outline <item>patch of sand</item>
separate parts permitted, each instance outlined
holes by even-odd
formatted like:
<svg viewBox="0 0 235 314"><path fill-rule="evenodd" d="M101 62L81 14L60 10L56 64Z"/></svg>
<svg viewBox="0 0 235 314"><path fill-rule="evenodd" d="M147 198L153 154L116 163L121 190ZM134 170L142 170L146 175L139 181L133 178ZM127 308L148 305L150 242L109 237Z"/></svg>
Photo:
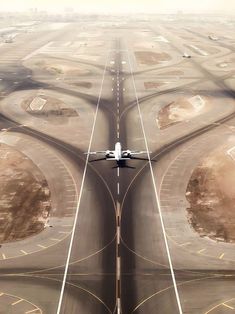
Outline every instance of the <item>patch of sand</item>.
<svg viewBox="0 0 235 314"><path fill-rule="evenodd" d="M163 107L158 113L157 122L160 129L163 129L171 126L175 124L194 117L200 114L204 110L207 103L205 97L201 97L200 95L198 95L191 97L187 98L183 97Z"/></svg>
<svg viewBox="0 0 235 314"><path fill-rule="evenodd" d="M151 89L155 89L165 85L165 83L161 82L144 82L144 86L146 90Z"/></svg>
<svg viewBox="0 0 235 314"><path fill-rule="evenodd" d="M51 208L50 197L50 192L46 180L41 172L31 160L21 153L7 145L1 143L0 146L0 224L0 243L10 242L23 239L41 232L45 228Z"/></svg>
<svg viewBox="0 0 235 314"><path fill-rule="evenodd" d="M171 59L170 55L164 52L159 52L143 51L136 51L135 54L137 61L140 65L147 65L151 66L152 65L156 65L162 62L166 61L170 61Z"/></svg>
<svg viewBox="0 0 235 314"><path fill-rule="evenodd" d="M186 197L191 206L187 209L189 222L196 232L202 237L206 236L214 240L226 242L235 242L235 170L235 162L226 152L225 148L221 148L214 151L200 162L197 168L193 172L187 187L186 193Z"/></svg>
<svg viewBox="0 0 235 314"><path fill-rule="evenodd" d="M24 110L30 114L36 117L41 118L50 122L50 123L57 124L65 123L67 122L67 118L76 117L78 116L78 112L74 108L70 107L66 104L60 100L50 96L36 92L33 95L22 100L21 105ZM35 102L39 103L38 99L39 101L40 99L40 104L43 104L40 106L33 106L31 105L36 103Z"/></svg>
<svg viewBox="0 0 235 314"><path fill-rule="evenodd" d="M47 75L52 75L58 77L63 76L64 78L77 75L85 75L90 73L90 70L86 69L85 66L79 65L74 62L70 62L62 60L59 60L51 58L42 58L44 57L38 58L39 57L36 58L28 61L28 63L30 67L32 66L34 70L36 70L42 72L46 72Z"/></svg>

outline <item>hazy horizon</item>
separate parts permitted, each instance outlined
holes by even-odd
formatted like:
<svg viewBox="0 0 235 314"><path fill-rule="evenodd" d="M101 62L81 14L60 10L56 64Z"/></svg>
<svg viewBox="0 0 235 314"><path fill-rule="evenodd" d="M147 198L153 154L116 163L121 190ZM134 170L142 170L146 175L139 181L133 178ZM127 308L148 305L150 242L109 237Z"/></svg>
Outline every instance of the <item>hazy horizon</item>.
<svg viewBox="0 0 235 314"><path fill-rule="evenodd" d="M100 0L99 2L95 0L85 0L87 1L75 0L24 0L24 2L19 2L19 0L12 0L9 2L0 3L0 11L26 11L35 8L39 10L46 10L52 12L60 12L70 8L77 12L86 13L129 13L175 13L179 11L186 13L208 13L235 14L235 0L205 0L201 3L190 0L127 0Z"/></svg>

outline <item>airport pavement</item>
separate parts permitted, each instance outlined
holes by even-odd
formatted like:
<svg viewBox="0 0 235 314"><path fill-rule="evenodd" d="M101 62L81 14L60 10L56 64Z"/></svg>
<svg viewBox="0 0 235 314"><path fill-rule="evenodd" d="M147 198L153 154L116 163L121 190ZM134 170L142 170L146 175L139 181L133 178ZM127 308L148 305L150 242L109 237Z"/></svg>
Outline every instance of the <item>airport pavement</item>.
<svg viewBox="0 0 235 314"><path fill-rule="evenodd" d="M211 71L205 66L209 57L194 54L192 59L183 61L182 56L187 40L179 40L179 31L171 27L167 30L164 22L160 28L156 22L129 23L104 27L92 23L83 30L80 23L70 24L61 29L26 34L21 34L12 46L4 45L0 47L3 57L0 64L2 70L0 116L2 130L0 140L20 150L32 160L45 175L51 191L53 208L49 226L40 234L16 243L9 243L1 245L0 295L2 312L17 313L85 313L150 313L174 314L179 313L201 314L234 312L234 277L233 244L219 243L201 237L192 231L186 218L185 187L198 158L205 155L232 132L226 125L234 121L234 92L215 71ZM156 122L158 111L177 97L202 94L211 99L211 104L207 112L163 130L159 129ZM26 110L21 101L30 98L34 89L62 102L78 112L78 116L48 119L43 116L38 117ZM115 163L104 161L88 163L88 157L82 153L88 151L112 149L118 140L124 147L134 150L149 150L153 161L141 160L128 161L128 165L135 168L115 168ZM160 49L170 55L169 61L153 62L148 53ZM54 71L37 68L49 60L53 60ZM139 62L135 53L140 50L148 54L145 61ZM212 44L220 51L218 58L229 52L224 52L224 46L217 42ZM146 82L160 82L159 88L146 89ZM199 44L194 34L190 34L190 45ZM62 75L56 66L66 60ZM76 73L67 68L70 61L72 67L80 66ZM81 85L82 80L92 84L92 89ZM230 77L230 72L225 72L226 78Z"/></svg>

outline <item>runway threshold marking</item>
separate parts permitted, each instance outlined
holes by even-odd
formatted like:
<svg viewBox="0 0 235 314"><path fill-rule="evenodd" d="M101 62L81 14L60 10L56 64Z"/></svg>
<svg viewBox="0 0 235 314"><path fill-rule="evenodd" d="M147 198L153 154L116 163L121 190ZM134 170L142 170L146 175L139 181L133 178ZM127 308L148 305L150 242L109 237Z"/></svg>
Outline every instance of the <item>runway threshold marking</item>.
<svg viewBox="0 0 235 314"><path fill-rule="evenodd" d="M129 66L132 78L132 82L135 94L137 108L139 113L141 126L144 138L145 145L147 153L148 160L154 191L160 220L163 236L169 263L174 289L177 303L179 312L181 314L183 314L181 303L178 290L174 271L169 247L166 233L165 228L165 226L161 210L160 201L158 194L157 189L156 181L155 180L152 166L150 153L147 140L142 116L138 97L134 76L129 54L129 50L127 48L127 53Z"/></svg>
<svg viewBox="0 0 235 314"><path fill-rule="evenodd" d="M59 299L56 314L60 314L63 298L68 271L70 259L71 258L72 250L75 234L80 206L82 194L83 192L85 179L87 171L89 156L90 150L91 152L91 147L94 134L97 117L100 104L103 87L104 83L105 75L108 63L108 59L110 54L110 50L107 54L106 61L102 77L100 89L97 102L94 119L90 138L89 145L88 147L85 165L82 178L79 197L77 204L76 212L75 213L74 222L71 235L67 257L67 261L66 259L64 274Z"/></svg>

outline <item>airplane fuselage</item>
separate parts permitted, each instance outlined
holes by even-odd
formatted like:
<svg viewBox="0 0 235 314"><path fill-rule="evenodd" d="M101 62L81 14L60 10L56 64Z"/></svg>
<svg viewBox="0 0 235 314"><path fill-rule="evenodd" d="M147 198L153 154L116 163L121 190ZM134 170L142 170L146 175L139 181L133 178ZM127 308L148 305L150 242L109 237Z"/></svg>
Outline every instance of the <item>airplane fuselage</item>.
<svg viewBox="0 0 235 314"><path fill-rule="evenodd" d="M91 152L87 153L91 155L95 155L100 154L105 156L102 158L91 160L91 162L101 160L107 160L114 161L114 160L117 162L118 166L123 166L125 163L125 161L130 159L149 160L145 158L135 157L135 155L139 155L144 153L145 154L149 152L145 151L133 151L128 149L126 150L122 150L122 147L120 142L117 142L115 145L114 150L99 151L93 152Z"/></svg>
<svg viewBox="0 0 235 314"><path fill-rule="evenodd" d="M130 159L130 155L129 155L128 151L122 151L122 147L120 142L117 142L115 145L115 150L113 151L106 151L106 158L109 160L116 160L118 162L122 160Z"/></svg>

